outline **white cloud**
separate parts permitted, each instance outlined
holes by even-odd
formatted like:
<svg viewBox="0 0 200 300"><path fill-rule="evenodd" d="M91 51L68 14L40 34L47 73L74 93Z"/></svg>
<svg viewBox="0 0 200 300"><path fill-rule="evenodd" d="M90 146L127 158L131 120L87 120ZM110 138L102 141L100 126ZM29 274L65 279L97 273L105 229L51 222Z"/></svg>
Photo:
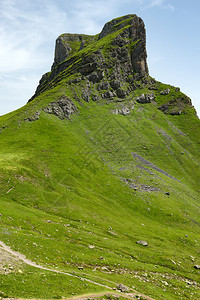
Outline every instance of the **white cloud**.
<svg viewBox="0 0 200 300"><path fill-rule="evenodd" d="M1 88L0 103L0 115L5 112L6 102L8 106L8 110L12 110L25 104L34 92L42 74L49 70L53 61L54 47L55 39L63 30L68 23L66 18L67 16L58 5L57 6L55 1L42 1L37 0L33 1L27 0L0 0L0 16L1 20L0 35L0 76L1 80L0 84Z"/></svg>
<svg viewBox="0 0 200 300"><path fill-rule="evenodd" d="M171 3L167 3L169 2L165 0L151 0L150 7L161 7L165 9L170 9L168 10L174 11L175 9L175 8Z"/></svg>
<svg viewBox="0 0 200 300"><path fill-rule="evenodd" d="M175 6L174 6L170 3L166 5L166 8L172 11L176 10L175 9Z"/></svg>
<svg viewBox="0 0 200 300"><path fill-rule="evenodd" d="M162 5L163 4L163 0L153 0L151 3L151 7L158 6Z"/></svg>

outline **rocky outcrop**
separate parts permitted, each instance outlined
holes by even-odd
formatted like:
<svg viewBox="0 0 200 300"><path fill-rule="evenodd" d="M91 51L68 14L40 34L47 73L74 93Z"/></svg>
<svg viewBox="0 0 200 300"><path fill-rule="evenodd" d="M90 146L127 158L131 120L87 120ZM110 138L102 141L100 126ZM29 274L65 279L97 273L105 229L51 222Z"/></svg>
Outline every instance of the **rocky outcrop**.
<svg viewBox="0 0 200 300"><path fill-rule="evenodd" d="M170 93L170 89L166 89L162 91L159 93L162 95L168 95Z"/></svg>
<svg viewBox="0 0 200 300"><path fill-rule="evenodd" d="M131 14L112 20L105 24L100 34L93 36L81 34L71 34L67 33L59 36L56 41L55 56L51 71L43 75L40 81L35 94L29 101L33 100L37 96L47 90L54 88L62 81L63 87L70 90L72 95L74 95L74 100L80 103L92 101L106 103L113 102L120 102L126 100L133 100L139 104L153 103L165 114L177 115L182 114L189 105L191 108L191 100L179 91L181 90L172 86L162 84L150 77L147 64L146 39L146 35L144 23L140 17ZM62 111L62 105L56 108L50 105L47 110L58 114L62 118L70 115L69 111ZM132 108L128 107L116 107L113 113L125 115L130 114ZM66 107L69 107L69 101Z"/></svg>
<svg viewBox="0 0 200 300"><path fill-rule="evenodd" d="M116 286L117 290L118 290L123 293L129 292L129 288L123 284L119 283L121 284L119 284Z"/></svg>
<svg viewBox="0 0 200 300"><path fill-rule="evenodd" d="M147 67L146 38L145 27L142 19L134 15L128 15L123 17L113 20L105 24L101 32L98 36L93 36L73 34L64 34L58 37L56 41L55 54L54 62L50 72L43 75L38 86L35 94L30 101L36 96L44 91L53 87L64 78L66 78L73 74L81 75L94 84L100 84L97 89L108 90L103 95L108 98L115 97L124 98L128 96L130 92L136 88L135 81L139 80L147 82L149 79L148 65ZM106 86L106 82L110 82L110 91ZM124 86L128 84L130 86L125 89Z"/></svg>
<svg viewBox="0 0 200 300"><path fill-rule="evenodd" d="M39 120L40 114L41 112L40 111L36 111L35 114L34 113L31 117L30 115L29 117L24 119L24 121L28 121L32 122L38 120Z"/></svg>
<svg viewBox="0 0 200 300"><path fill-rule="evenodd" d="M121 48L123 48L129 42L130 48L131 48L130 52L132 69L135 74L139 77L141 77L148 74L147 58L146 45L146 33L144 24L143 20L136 15L128 15L121 18L115 19L105 24L102 31L99 35L99 40L114 32L121 30L120 34L117 37L113 43ZM126 60L128 52L124 51L124 53L121 53L121 57ZM130 26L124 29L128 25Z"/></svg>
<svg viewBox="0 0 200 300"><path fill-rule="evenodd" d="M148 94L142 94L136 98L136 100L138 103L142 103L142 104L146 103L150 103L156 98L154 94L152 93Z"/></svg>
<svg viewBox="0 0 200 300"><path fill-rule="evenodd" d="M55 49L54 62L52 68L53 69L62 62L68 58L76 52L74 51L79 51L83 49L85 42L91 36L87 35L69 34L62 34L57 38L56 43Z"/></svg>
<svg viewBox="0 0 200 300"><path fill-rule="evenodd" d="M73 102L70 98L63 96L58 100L49 104L46 108L43 109L46 113L53 114L61 119L69 119L69 118L77 109Z"/></svg>
<svg viewBox="0 0 200 300"><path fill-rule="evenodd" d="M163 113L168 114L175 115L179 115L183 113L185 108L188 107L192 107L191 99L186 96L181 96L183 97L178 97L169 101L168 102L163 104L158 107Z"/></svg>
<svg viewBox="0 0 200 300"><path fill-rule="evenodd" d="M120 114L125 116L130 114L133 109L134 111L134 104L132 100L129 104L123 105L125 104L118 105L118 108L117 108L112 111L114 115L115 114Z"/></svg>

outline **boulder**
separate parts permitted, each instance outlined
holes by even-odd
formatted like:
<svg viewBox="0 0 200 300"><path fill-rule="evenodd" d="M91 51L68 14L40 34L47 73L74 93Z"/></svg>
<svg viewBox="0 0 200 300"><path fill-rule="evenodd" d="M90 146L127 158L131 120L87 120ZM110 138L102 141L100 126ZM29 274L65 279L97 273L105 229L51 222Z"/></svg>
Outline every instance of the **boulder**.
<svg viewBox="0 0 200 300"><path fill-rule="evenodd" d="M196 269L200 269L200 265L195 265L194 268Z"/></svg>
<svg viewBox="0 0 200 300"><path fill-rule="evenodd" d="M88 77L87 75L88 80L94 83L98 83L99 82L103 79L104 75L105 74L103 70L99 70L92 72Z"/></svg>
<svg viewBox="0 0 200 300"><path fill-rule="evenodd" d="M143 246L148 246L148 242L147 241L139 240L141 241L137 241L136 243Z"/></svg>
<svg viewBox="0 0 200 300"><path fill-rule="evenodd" d="M58 100L50 103L47 107L42 110L46 112L46 113L53 114L60 118L61 119L68 119L77 109L77 108L71 99L65 96L63 96Z"/></svg>
<svg viewBox="0 0 200 300"><path fill-rule="evenodd" d="M102 90L109 90L110 88L110 84L107 82L103 82L99 83L99 85L97 87L97 88L99 91Z"/></svg>
<svg viewBox="0 0 200 300"><path fill-rule="evenodd" d="M118 290L124 293L129 292L129 288L126 286L122 284L119 284L116 286L117 290Z"/></svg>
<svg viewBox="0 0 200 300"><path fill-rule="evenodd" d="M125 107L123 109L122 107L121 114L126 116L127 115L131 113L129 112L131 112L129 108Z"/></svg>
<svg viewBox="0 0 200 300"><path fill-rule="evenodd" d="M170 89L168 89L170 88L166 89L160 92L161 95L168 95L170 93Z"/></svg>
<svg viewBox="0 0 200 300"><path fill-rule="evenodd" d="M120 98L124 98L129 94L128 90L117 89L116 92L118 97Z"/></svg>
<svg viewBox="0 0 200 300"><path fill-rule="evenodd" d="M115 90L116 90L120 89L121 86L120 81L116 80L114 80L110 82L111 87Z"/></svg>
<svg viewBox="0 0 200 300"><path fill-rule="evenodd" d="M150 103L155 99L155 95L152 93L148 94L142 94L138 97L136 99L137 102L140 103L144 104L145 103Z"/></svg>

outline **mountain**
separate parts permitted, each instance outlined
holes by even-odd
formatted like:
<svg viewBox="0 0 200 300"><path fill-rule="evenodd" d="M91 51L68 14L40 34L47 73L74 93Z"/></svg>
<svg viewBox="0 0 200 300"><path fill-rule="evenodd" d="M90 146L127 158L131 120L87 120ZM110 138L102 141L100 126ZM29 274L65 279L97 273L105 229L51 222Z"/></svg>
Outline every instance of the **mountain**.
<svg viewBox="0 0 200 300"><path fill-rule="evenodd" d="M43 75L34 95L25 106L0 118L0 222L0 267L1 297L45 299L66 298L83 295L85 299L91 298L112 299L118 298L157 299L200 299L199 271L200 267L199 249L200 239L199 190L200 174L200 122L190 99L176 87L159 82L150 76L147 64L146 39L145 29L143 21L135 15L128 15L113 20L105 24L100 34L93 36L81 34L63 34L56 39L55 58L50 72Z"/></svg>

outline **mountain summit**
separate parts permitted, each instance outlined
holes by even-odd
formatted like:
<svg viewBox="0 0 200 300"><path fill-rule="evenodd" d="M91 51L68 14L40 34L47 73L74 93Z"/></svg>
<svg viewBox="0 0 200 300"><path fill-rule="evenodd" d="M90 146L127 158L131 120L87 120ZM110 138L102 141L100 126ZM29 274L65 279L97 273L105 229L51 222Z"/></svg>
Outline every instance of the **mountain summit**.
<svg viewBox="0 0 200 300"><path fill-rule="evenodd" d="M56 85L63 79L74 75L75 79L69 80L68 84L76 83L80 82L84 83L81 98L88 102L91 100L95 101L119 99L124 99L132 95L134 91L144 88L155 91L159 90L159 83L154 79L150 77L147 64L146 37L146 33L144 23L141 18L134 15L126 15L126 16L115 19L105 24L100 34L93 36L78 34L63 34L56 39L55 56L51 71L43 75L38 86L35 94L29 101L33 100L37 96ZM172 87L158 93L151 92L149 95L142 95L143 99L138 99L138 101L145 102L153 102L157 93L157 104L162 103L159 107L164 113L178 114L182 113L185 107L191 106L191 100L186 96L179 92L178 88ZM170 92L170 97L161 97L163 101L159 101L159 95L168 95ZM163 99L168 100L166 103Z"/></svg>
<svg viewBox="0 0 200 300"><path fill-rule="evenodd" d="M150 76L147 65L146 36L143 20L135 15L127 15L106 23L101 32L94 36L79 34L63 34L56 40L55 58L50 72L43 75L34 95L25 106L0 118L0 279L1 285L0 298L41 299L64 299L68 298L117 299L200 299L199 271L200 267L200 185L200 122L190 99L177 87L159 82Z"/></svg>
<svg viewBox="0 0 200 300"><path fill-rule="evenodd" d="M132 84L133 80L144 79L148 77L148 68L146 58L146 36L144 24L141 18L140 18L135 15L128 15L123 17L113 20L105 24L100 34L95 36L91 36L80 34L63 34L56 39L55 56L51 72L44 75L41 80L36 92L36 95L48 88L50 82L52 83L58 75L64 71L67 76L78 73L85 77L91 83L96 84L101 81L105 82L112 81L110 88L112 90L110 94L124 97L130 93L123 85Z"/></svg>

